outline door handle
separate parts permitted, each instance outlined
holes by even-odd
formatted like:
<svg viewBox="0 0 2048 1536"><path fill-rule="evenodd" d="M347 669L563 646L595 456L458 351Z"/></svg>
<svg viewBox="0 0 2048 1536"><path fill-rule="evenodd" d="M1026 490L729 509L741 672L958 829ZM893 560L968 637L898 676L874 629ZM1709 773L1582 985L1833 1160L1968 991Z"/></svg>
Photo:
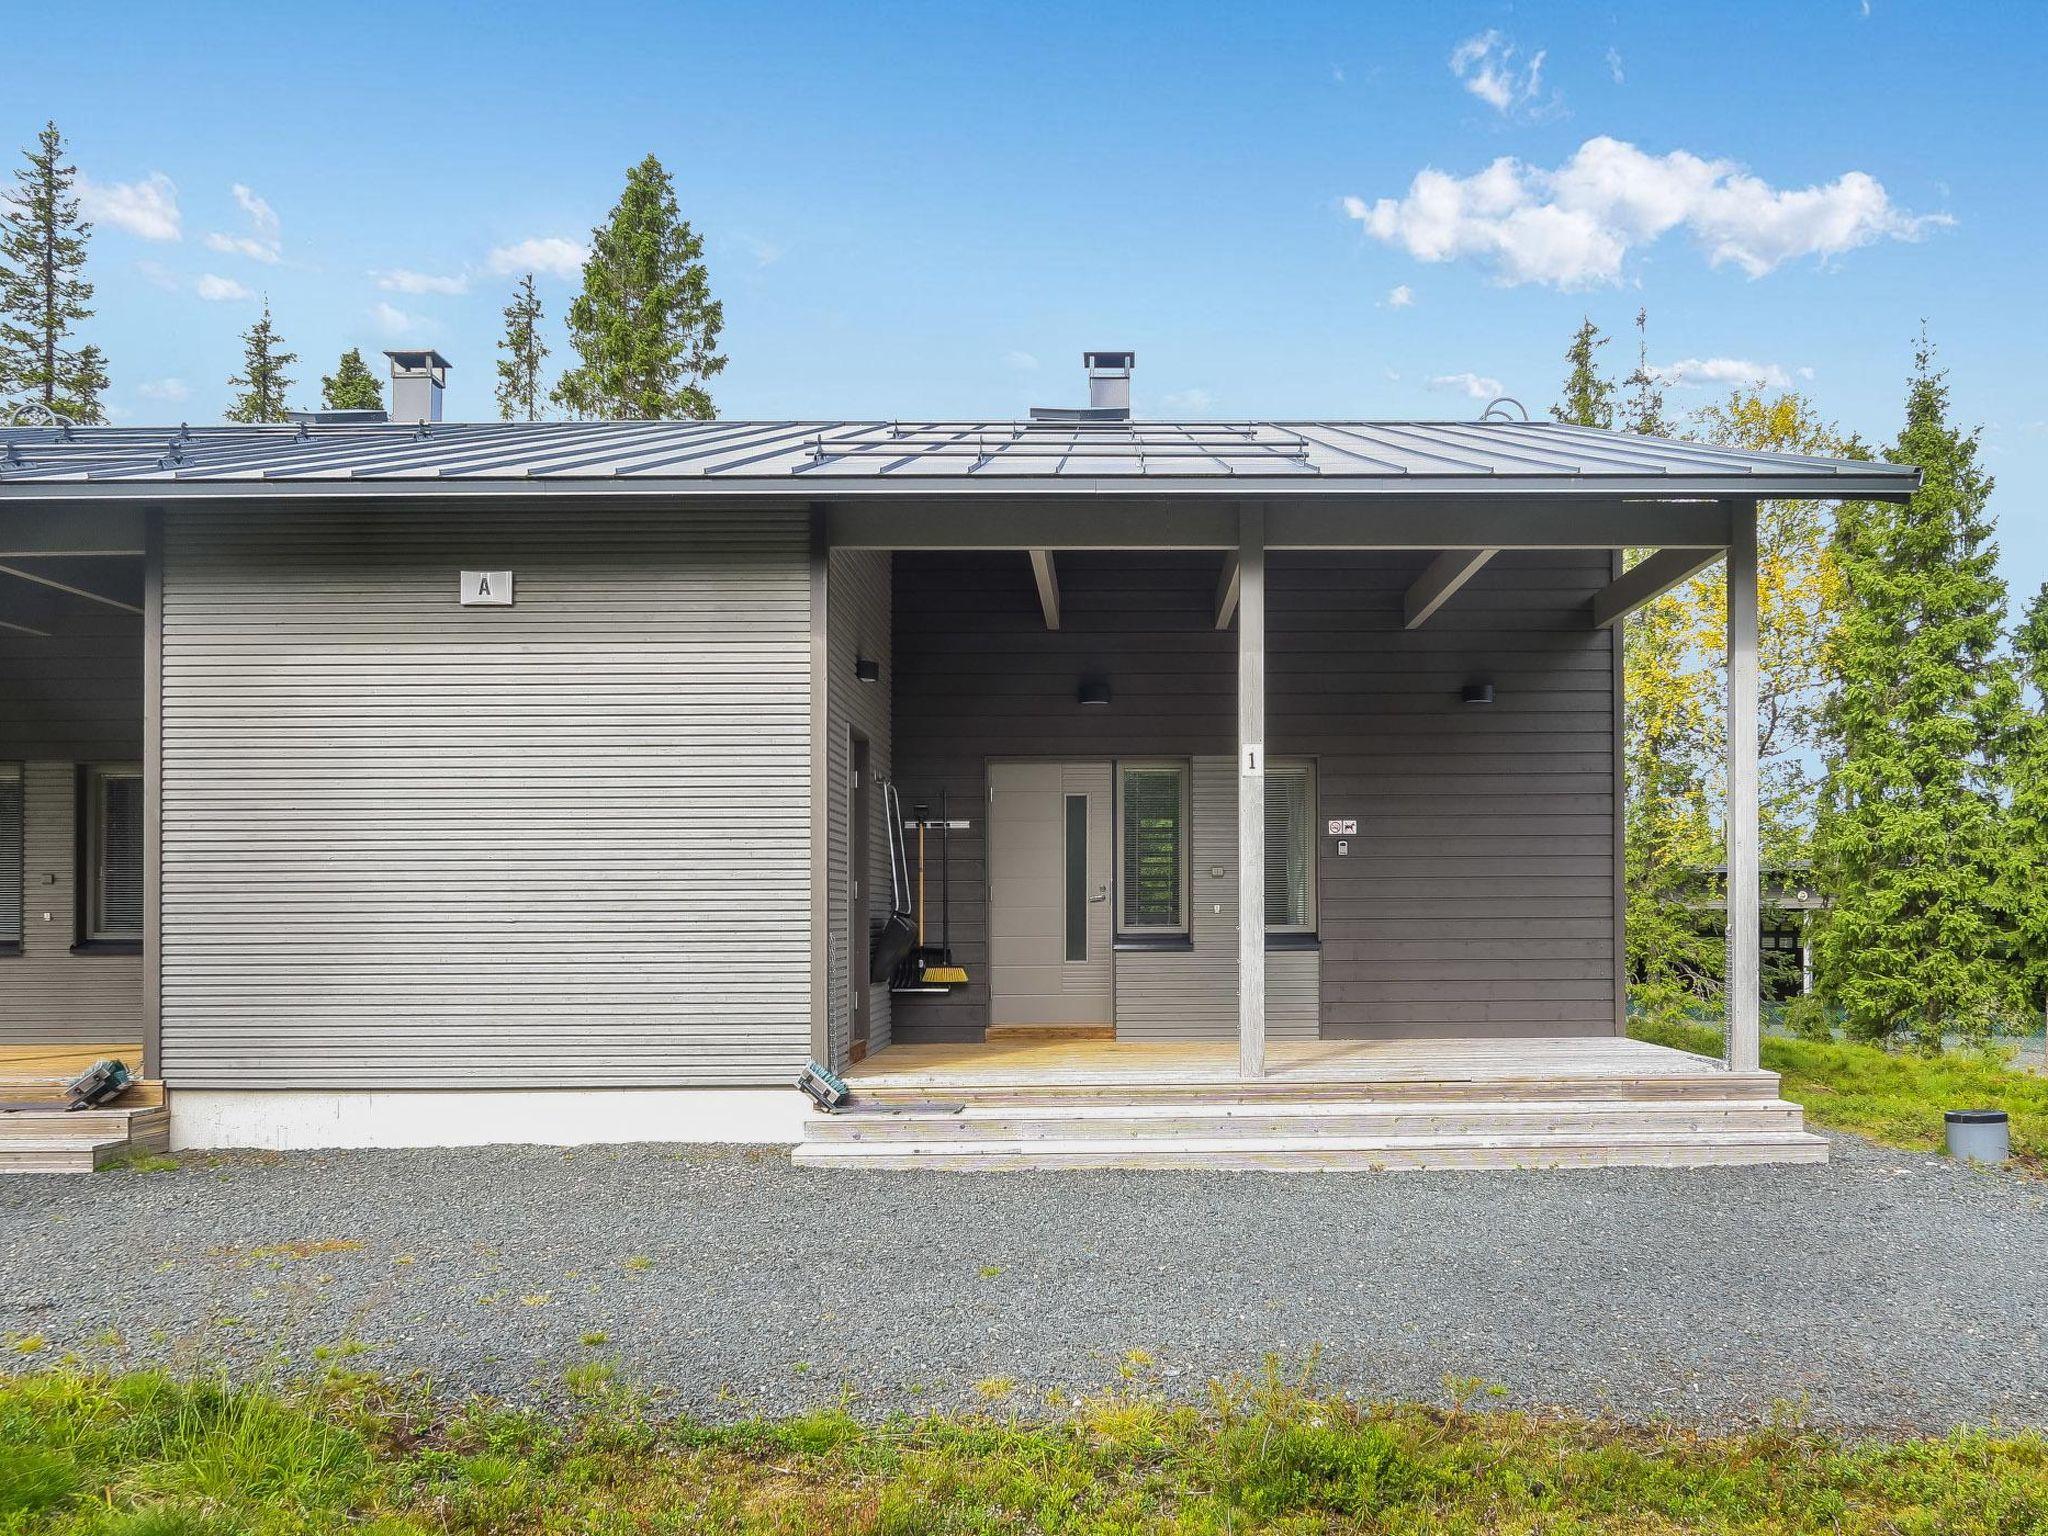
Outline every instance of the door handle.
<svg viewBox="0 0 2048 1536"><path fill-rule="evenodd" d="M1105 902L1108 898L1108 886L1103 884L1089 899L1091 903Z"/></svg>

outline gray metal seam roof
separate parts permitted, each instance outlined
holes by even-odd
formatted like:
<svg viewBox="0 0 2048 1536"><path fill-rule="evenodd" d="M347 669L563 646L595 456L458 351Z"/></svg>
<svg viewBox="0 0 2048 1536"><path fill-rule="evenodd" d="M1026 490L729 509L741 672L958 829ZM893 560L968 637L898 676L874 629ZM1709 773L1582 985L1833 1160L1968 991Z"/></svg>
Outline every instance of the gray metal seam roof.
<svg viewBox="0 0 2048 1536"><path fill-rule="evenodd" d="M323 482L409 494L458 480L582 482L663 481L688 489L735 481L868 487L875 481L914 482L920 491L1018 481L1039 489L1169 488L1176 482L1244 481L1268 487L1334 490L1564 488L1666 497L1739 494L1898 497L1918 486L1912 466L1738 449L1541 422L1315 421L1016 422L1012 421L720 421L705 422L562 422L178 427L0 427L0 500L51 485L175 486Z"/></svg>

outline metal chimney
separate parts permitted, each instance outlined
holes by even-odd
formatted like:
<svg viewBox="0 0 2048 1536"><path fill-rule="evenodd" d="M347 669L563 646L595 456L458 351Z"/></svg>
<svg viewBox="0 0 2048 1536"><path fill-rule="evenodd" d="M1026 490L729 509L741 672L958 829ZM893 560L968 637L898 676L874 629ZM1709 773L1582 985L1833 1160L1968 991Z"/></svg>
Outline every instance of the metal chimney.
<svg viewBox="0 0 2048 1536"><path fill-rule="evenodd" d="M1090 387L1090 408L1098 410L1121 410L1127 420L1130 408L1130 380L1135 361L1135 353L1126 351L1091 351L1083 354Z"/></svg>
<svg viewBox="0 0 2048 1536"><path fill-rule="evenodd" d="M389 418L394 423L439 422L443 419L443 398L446 373L451 365L436 350L385 351L390 363L392 384Z"/></svg>
<svg viewBox="0 0 2048 1536"><path fill-rule="evenodd" d="M1136 355L1129 351L1088 351L1083 354L1089 382L1090 400L1088 407L1032 407L1030 414L1034 421L1075 423L1096 422L1121 422L1130 420L1130 381Z"/></svg>

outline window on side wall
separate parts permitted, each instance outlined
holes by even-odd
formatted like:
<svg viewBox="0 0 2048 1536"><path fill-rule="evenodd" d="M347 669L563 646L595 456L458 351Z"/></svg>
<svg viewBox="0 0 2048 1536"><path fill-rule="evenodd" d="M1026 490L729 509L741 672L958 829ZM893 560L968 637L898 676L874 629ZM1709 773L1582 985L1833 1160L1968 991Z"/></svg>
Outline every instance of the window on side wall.
<svg viewBox="0 0 2048 1536"><path fill-rule="evenodd" d="M1314 764L1298 762L1269 763L1265 787L1264 841L1266 924L1268 933L1305 935L1316 933L1317 841L1315 826L1317 799Z"/></svg>
<svg viewBox="0 0 2048 1536"><path fill-rule="evenodd" d="M145 832L143 781L139 764L91 765L81 774L80 839L80 939L87 944L124 945L139 944L143 935L143 859Z"/></svg>
<svg viewBox="0 0 2048 1536"><path fill-rule="evenodd" d="M1186 763L1132 762L1118 764L1117 822L1119 886L1118 923L1120 933L1136 938L1184 935L1188 932L1188 857L1189 775Z"/></svg>
<svg viewBox="0 0 2048 1536"><path fill-rule="evenodd" d="M0 954L18 951L22 945L25 901L24 880L25 804L22 765L18 763L0 763Z"/></svg>

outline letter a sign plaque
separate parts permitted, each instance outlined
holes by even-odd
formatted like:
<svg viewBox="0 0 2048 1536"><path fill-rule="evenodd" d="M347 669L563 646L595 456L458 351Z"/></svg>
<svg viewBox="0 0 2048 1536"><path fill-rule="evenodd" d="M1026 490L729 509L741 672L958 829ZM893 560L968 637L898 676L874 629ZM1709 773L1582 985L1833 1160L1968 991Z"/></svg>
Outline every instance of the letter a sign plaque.
<svg viewBox="0 0 2048 1536"><path fill-rule="evenodd" d="M460 602L462 606L513 606L513 577L511 571L463 571L461 575Z"/></svg>

